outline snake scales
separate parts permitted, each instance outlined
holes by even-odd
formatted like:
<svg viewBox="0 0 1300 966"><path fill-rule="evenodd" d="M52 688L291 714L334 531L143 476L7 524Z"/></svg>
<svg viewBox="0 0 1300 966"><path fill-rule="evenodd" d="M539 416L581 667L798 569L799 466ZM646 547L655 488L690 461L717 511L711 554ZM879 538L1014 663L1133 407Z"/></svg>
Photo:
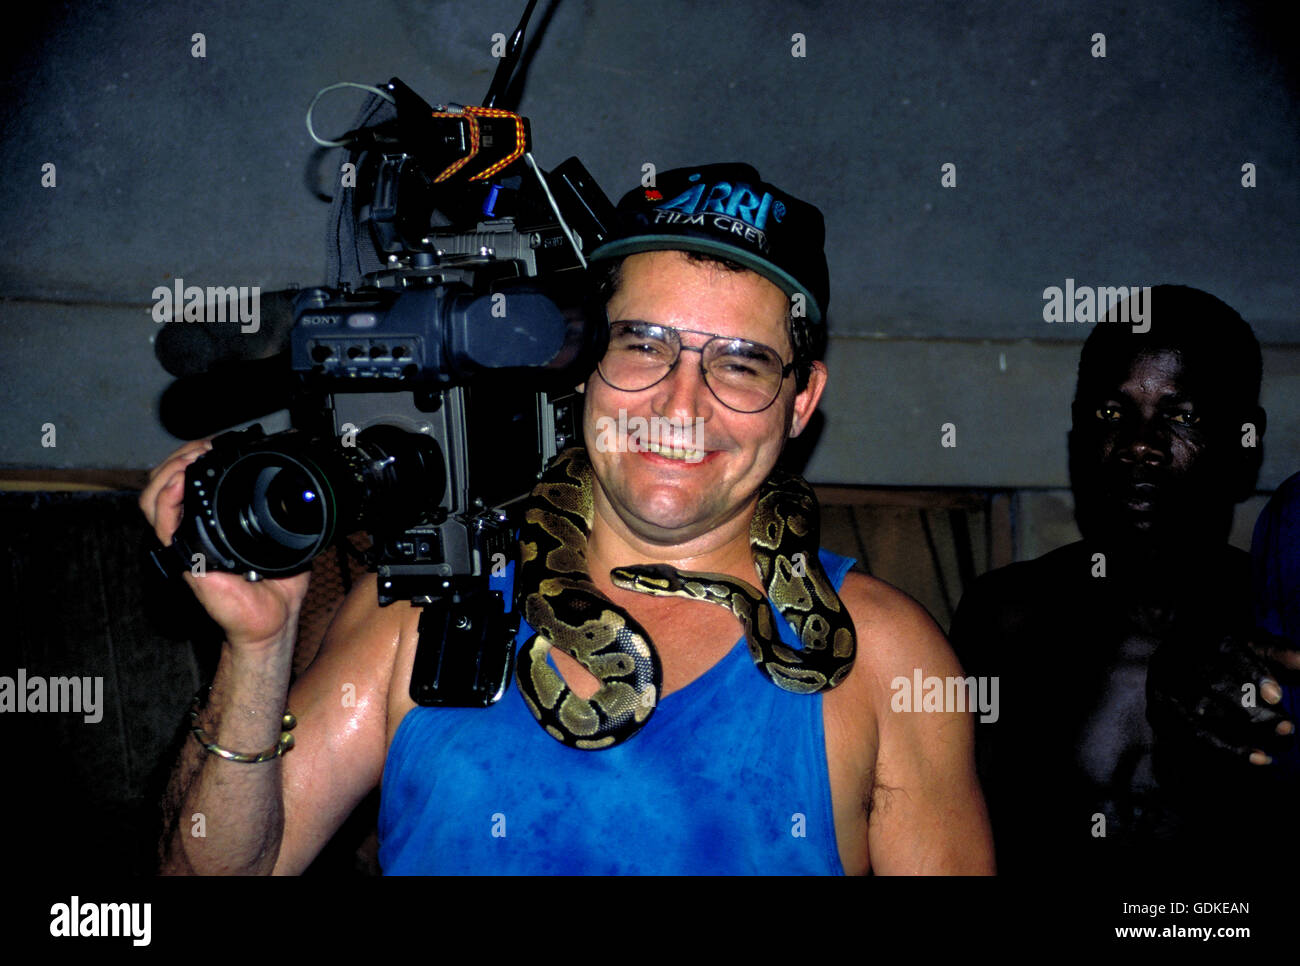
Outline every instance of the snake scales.
<svg viewBox="0 0 1300 966"><path fill-rule="evenodd" d="M627 740L647 722L657 703L662 685L662 667L647 631L596 587L588 573L586 543L593 519L592 471L584 449L571 447L556 457L528 499L520 535L519 593L526 621L537 631L519 652L515 676L528 707L549 735L580 750L606 748ZM768 601L755 587L726 575L680 571L663 564L626 566L611 570L611 581L619 588L654 595L705 601L726 607L742 622L751 659L777 686L796 693L814 693L836 687L853 667L856 643L852 621L821 566L818 555L819 521L816 499L803 479L777 470L761 486L749 534L760 584L803 646L799 651L782 644ZM589 700L578 697L545 659L549 647L557 647L583 665L602 684Z"/></svg>

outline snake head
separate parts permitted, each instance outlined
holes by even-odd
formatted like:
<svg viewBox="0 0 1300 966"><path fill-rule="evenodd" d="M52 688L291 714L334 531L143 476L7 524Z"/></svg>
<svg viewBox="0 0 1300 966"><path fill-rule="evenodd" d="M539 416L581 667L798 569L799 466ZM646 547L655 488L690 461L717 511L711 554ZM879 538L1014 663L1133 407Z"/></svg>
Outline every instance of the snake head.
<svg viewBox="0 0 1300 966"><path fill-rule="evenodd" d="M678 582L675 571L665 565L636 565L615 568L610 571L610 578L614 585L622 589L659 596L672 594Z"/></svg>

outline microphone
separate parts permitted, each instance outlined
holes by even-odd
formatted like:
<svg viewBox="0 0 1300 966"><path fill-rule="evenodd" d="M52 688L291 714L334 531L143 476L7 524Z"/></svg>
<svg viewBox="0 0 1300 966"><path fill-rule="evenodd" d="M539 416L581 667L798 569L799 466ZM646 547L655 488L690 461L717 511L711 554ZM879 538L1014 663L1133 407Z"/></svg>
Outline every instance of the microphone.
<svg viewBox="0 0 1300 966"><path fill-rule="evenodd" d="M166 371L177 377L199 376L227 363L265 360L288 351L289 335L294 323L293 304L299 289L278 290L262 293L255 287L251 293L251 306L245 304L250 294L247 289L208 289L208 295L218 292L230 294L226 300L210 300L199 304L195 298L183 298L184 284L178 278L174 300L166 287L155 290L154 317L170 315L155 339L155 355ZM191 286L189 293L203 292ZM167 294L166 299L158 295L160 291Z"/></svg>

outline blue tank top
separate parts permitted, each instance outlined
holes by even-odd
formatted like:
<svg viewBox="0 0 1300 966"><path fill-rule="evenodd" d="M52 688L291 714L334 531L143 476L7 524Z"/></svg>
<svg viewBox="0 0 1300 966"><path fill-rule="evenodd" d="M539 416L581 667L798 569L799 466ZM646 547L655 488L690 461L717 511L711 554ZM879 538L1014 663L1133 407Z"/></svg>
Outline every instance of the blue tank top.
<svg viewBox="0 0 1300 966"><path fill-rule="evenodd" d="M596 752L573 749L546 735L527 708L515 685L490 709L414 708L407 713L394 736L384 770L379 821L380 863L386 874L681 874L843 874L835 837L820 695L801 695L780 690L755 668L742 637L724 658L688 686L664 697L645 727L626 743ZM821 562L837 590L854 560L821 550ZM492 584L511 600L512 564L507 576ZM776 620L784 642L799 647L785 620ZM522 621L516 646L528 640L535 631Z"/></svg>

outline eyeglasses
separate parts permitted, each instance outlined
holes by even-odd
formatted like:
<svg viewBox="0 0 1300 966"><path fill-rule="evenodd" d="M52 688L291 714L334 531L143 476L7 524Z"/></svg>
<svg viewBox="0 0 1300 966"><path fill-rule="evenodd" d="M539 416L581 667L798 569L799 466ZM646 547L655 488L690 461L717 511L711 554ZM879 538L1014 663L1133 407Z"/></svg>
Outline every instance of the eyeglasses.
<svg viewBox="0 0 1300 966"><path fill-rule="evenodd" d="M610 327L608 348L597 369L602 379L613 388L629 392L643 391L659 383L676 367L682 351L700 352L701 372L710 391L725 406L740 413L755 413L767 409L778 397L785 379L794 368L794 363L784 363L776 350L757 342L636 321L615 321ZM680 337L683 333L710 337L701 347L682 346Z"/></svg>

